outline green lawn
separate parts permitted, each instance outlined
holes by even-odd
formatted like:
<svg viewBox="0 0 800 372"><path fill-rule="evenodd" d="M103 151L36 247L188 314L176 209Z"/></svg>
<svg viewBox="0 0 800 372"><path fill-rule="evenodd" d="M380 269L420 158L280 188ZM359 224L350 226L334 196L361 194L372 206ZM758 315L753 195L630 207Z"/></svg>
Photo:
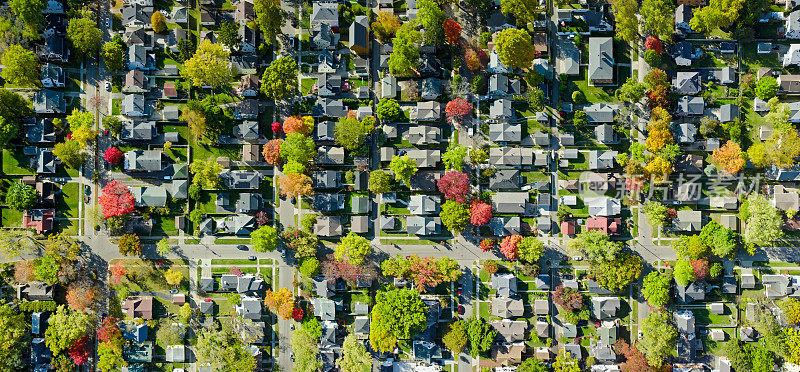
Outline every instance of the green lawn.
<svg viewBox="0 0 800 372"><path fill-rule="evenodd" d="M215 239L215 244L251 244L253 240L249 239L226 238ZM249 263L253 264L256 262L247 260Z"/></svg>
<svg viewBox="0 0 800 372"><path fill-rule="evenodd" d="M184 125L164 125L162 128L163 133L172 132L178 132L181 139L181 143L183 144L187 141L189 134L188 126ZM179 143L172 143L174 145Z"/></svg>
<svg viewBox="0 0 800 372"><path fill-rule="evenodd" d="M575 85L575 87L582 92L589 103L604 102L619 102L616 98L614 94L616 87L603 87L589 86L585 73L582 71L577 77L571 80Z"/></svg>
<svg viewBox="0 0 800 372"><path fill-rule="evenodd" d="M215 159L218 157L228 157L232 160L240 160L241 156L241 146L228 145L224 146L208 146L200 144L192 144L192 159Z"/></svg>
<svg viewBox="0 0 800 372"><path fill-rule="evenodd" d="M62 193L57 196L57 209L62 217L75 218L79 217L78 212L79 208L78 204L81 198L81 188L79 183L66 183L61 188Z"/></svg>
<svg viewBox="0 0 800 372"><path fill-rule="evenodd" d="M175 148L173 147L168 151L164 153L167 155L176 162L183 163L187 162L188 156L187 158L187 153L188 149L186 148Z"/></svg>
<svg viewBox="0 0 800 372"><path fill-rule="evenodd" d="M23 212L19 211L9 208L3 208L1 214L2 212L2 227L22 227L22 220Z"/></svg>
<svg viewBox="0 0 800 372"><path fill-rule="evenodd" d="M780 58L777 53L761 54L757 53L757 42L749 42L742 45L742 62L752 68L763 67L781 67L782 65Z"/></svg>
<svg viewBox="0 0 800 372"><path fill-rule="evenodd" d="M56 226L56 230L62 232L66 233L68 235L78 235L79 222L76 220L70 220L62 219L57 221Z"/></svg>
<svg viewBox="0 0 800 372"><path fill-rule="evenodd" d="M311 91L311 87L313 86L316 81L316 79L312 78L303 78L305 79L301 79L301 93L303 94L307 94Z"/></svg>
<svg viewBox="0 0 800 372"><path fill-rule="evenodd" d="M211 264L214 265L252 265L256 264L256 261L254 261L246 259L213 259Z"/></svg>
<svg viewBox="0 0 800 372"><path fill-rule="evenodd" d="M22 153L22 148L14 148L13 152L7 149L4 149L2 155L2 163L3 173L9 175L31 175L35 173L28 166L30 158Z"/></svg>

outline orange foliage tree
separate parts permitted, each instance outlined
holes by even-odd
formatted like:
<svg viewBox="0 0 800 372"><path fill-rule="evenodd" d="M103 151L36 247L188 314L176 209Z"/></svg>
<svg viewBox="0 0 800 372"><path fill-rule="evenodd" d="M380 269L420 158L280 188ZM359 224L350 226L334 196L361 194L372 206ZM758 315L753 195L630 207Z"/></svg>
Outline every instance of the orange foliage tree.
<svg viewBox="0 0 800 372"><path fill-rule="evenodd" d="M82 311L89 307L95 299L95 291L88 284L79 282L72 282L67 289L66 299L69 305L73 310Z"/></svg>
<svg viewBox="0 0 800 372"><path fill-rule="evenodd" d="M476 71L484 67L476 50L468 45L465 49L464 55L467 67L472 71Z"/></svg>
<svg viewBox="0 0 800 372"><path fill-rule="evenodd" d="M283 124L283 129L285 133L299 133L305 135L309 135L313 126L313 118L310 122L311 125L309 127L309 120L299 116L291 116L286 119Z"/></svg>
<svg viewBox="0 0 800 372"><path fill-rule="evenodd" d="M114 284L119 284L120 280L127 274L127 268L119 261L118 260L115 264L110 267L110 271L112 275L112 279Z"/></svg>
<svg viewBox="0 0 800 372"><path fill-rule="evenodd" d="M291 318L294 308L294 295L285 287L280 289L277 291L268 290L265 295L264 304L272 311L276 313L283 318L287 320Z"/></svg>
<svg viewBox="0 0 800 372"><path fill-rule="evenodd" d="M293 174L284 175L277 180L281 195L293 198L300 196L304 196L311 195L313 191L310 177L304 174L293 173Z"/></svg>
<svg viewBox="0 0 800 372"><path fill-rule="evenodd" d="M33 261L29 260L21 260L15 264L14 277L16 282L22 284L27 283L36 279L34 268Z"/></svg>
<svg viewBox="0 0 800 372"><path fill-rule="evenodd" d="M277 165L280 161L280 148L283 142L283 139L274 139L265 144L262 150L262 154L265 161L272 165Z"/></svg>
<svg viewBox="0 0 800 372"><path fill-rule="evenodd" d="M714 150L712 154L712 161L717 167L732 175L737 173L744 166L745 162L744 155L742 150L738 143L728 140L728 142L723 146Z"/></svg>

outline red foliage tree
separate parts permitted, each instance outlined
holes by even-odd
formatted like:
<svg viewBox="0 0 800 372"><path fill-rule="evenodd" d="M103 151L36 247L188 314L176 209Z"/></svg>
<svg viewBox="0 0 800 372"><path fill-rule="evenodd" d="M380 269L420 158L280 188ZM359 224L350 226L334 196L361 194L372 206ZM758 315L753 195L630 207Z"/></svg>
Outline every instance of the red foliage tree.
<svg viewBox="0 0 800 372"><path fill-rule="evenodd" d="M492 217L492 210L491 205L484 202L478 200L474 200L471 204L471 210L470 223L476 226L480 226L484 225L488 223Z"/></svg>
<svg viewBox="0 0 800 372"><path fill-rule="evenodd" d="M622 372L653 372L657 370L649 365L645 354L640 351L634 346L629 345L626 341L619 339L614 345L615 352L624 356L625 361L619 365Z"/></svg>
<svg viewBox="0 0 800 372"><path fill-rule="evenodd" d="M29 260L20 260L15 265L14 277L16 282L20 284L24 284L36 279L34 271L34 266L33 261Z"/></svg>
<svg viewBox="0 0 800 372"><path fill-rule="evenodd" d="M451 19L448 19L443 22L443 27L445 35L446 41L448 44L455 45L457 44L461 36L462 28L456 21Z"/></svg>
<svg viewBox="0 0 800 372"><path fill-rule="evenodd" d="M709 273L709 263L707 259L701 259L697 260L690 261L697 281L704 281L708 279Z"/></svg>
<svg viewBox="0 0 800 372"><path fill-rule="evenodd" d="M409 262L409 270L416 287L421 292L425 292L426 287L435 287L442 283L444 279L435 259L431 257L420 258L415 256Z"/></svg>
<svg viewBox="0 0 800 372"><path fill-rule="evenodd" d="M121 331L117 324L119 320L111 316L107 316L109 317L104 318L101 326L98 330L98 337L103 343L110 342L114 342L122 337Z"/></svg>
<svg viewBox="0 0 800 372"><path fill-rule="evenodd" d="M487 238L483 239L480 243L480 248L484 253L493 249L496 243L495 239Z"/></svg>
<svg viewBox="0 0 800 372"><path fill-rule="evenodd" d="M127 186L118 181L111 181L102 189L102 195L99 196L98 201L101 207L105 219L126 215L134 211L134 199Z"/></svg>
<svg viewBox="0 0 800 372"><path fill-rule="evenodd" d="M648 101L648 105L651 109L657 107L666 107L668 104L668 91L666 87L662 86L657 86L647 92Z"/></svg>
<svg viewBox="0 0 800 372"><path fill-rule="evenodd" d="M645 44L645 48L648 50L655 50L659 55L662 54L663 50L663 45L660 40L652 36L647 36Z"/></svg>
<svg viewBox="0 0 800 372"><path fill-rule="evenodd" d="M234 266L234 267L229 268L229 274L238 276L242 276L244 273L242 270L237 267Z"/></svg>
<svg viewBox="0 0 800 372"><path fill-rule="evenodd" d="M448 102L445 109L447 116L451 118L460 122L471 113L472 109L472 105L463 98L456 98Z"/></svg>
<svg viewBox="0 0 800 372"><path fill-rule="evenodd" d="M522 235L512 235L504 237L500 244L500 251L510 260L515 260L518 256L517 244L522 240Z"/></svg>
<svg viewBox="0 0 800 372"><path fill-rule="evenodd" d="M110 267L110 271L112 275L112 279L114 284L119 284L120 281L122 277L124 277L127 273L127 268L119 261L118 260L115 264Z"/></svg>
<svg viewBox="0 0 800 372"><path fill-rule="evenodd" d="M343 279L350 284L356 283L356 281L360 278L364 280L371 281L377 277L377 271L373 265L368 265L356 266L351 264L345 260L336 260L333 255L328 255L327 259L322 264L322 275L329 280Z"/></svg>
<svg viewBox="0 0 800 372"><path fill-rule="evenodd" d="M553 301L566 311L575 311L580 310L583 306L584 298L582 294L576 290L571 288L567 288L560 286L555 289L553 297Z"/></svg>
<svg viewBox="0 0 800 372"><path fill-rule="evenodd" d="M267 224L269 222L267 214L263 211L259 211L256 215L256 221L259 227Z"/></svg>
<svg viewBox="0 0 800 372"><path fill-rule="evenodd" d="M293 311L292 312L292 318L296 321L300 321L302 320L304 316L304 312L302 308L298 307L294 307Z"/></svg>
<svg viewBox="0 0 800 372"><path fill-rule="evenodd" d="M282 124L279 122L273 122L271 126L273 132L277 134L280 133L280 132L282 128Z"/></svg>
<svg viewBox="0 0 800 372"><path fill-rule="evenodd" d="M274 139L265 144L262 150L262 154L265 161L272 165L278 165L280 162L280 150L283 140L281 139Z"/></svg>
<svg viewBox="0 0 800 372"><path fill-rule="evenodd" d="M67 302L72 309L78 311L83 311L91 305L95 298L95 294L94 289L85 283L73 282L68 287L66 297ZM76 364L79 364L76 360Z"/></svg>
<svg viewBox="0 0 800 372"><path fill-rule="evenodd" d="M124 154L116 147L111 147L107 148L105 152L104 153L104 160L109 163L112 164L116 164L123 160Z"/></svg>
<svg viewBox="0 0 800 372"><path fill-rule="evenodd" d="M88 336L85 336L74 343L68 348L67 352L69 356L73 361L77 365L81 365L85 364L89 357L90 353L89 341L90 341Z"/></svg>
<svg viewBox="0 0 800 372"><path fill-rule="evenodd" d="M465 203L469 195L469 177L464 173L456 171L448 171L445 175L441 177L437 183L438 190L443 193L446 199L453 200L458 203Z"/></svg>
<svg viewBox="0 0 800 372"><path fill-rule="evenodd" d="M286 134L293 133L298 133L302 134L307 135L308 128L300 116L291 116L286 119L283 123L283 130Z"/></svg>

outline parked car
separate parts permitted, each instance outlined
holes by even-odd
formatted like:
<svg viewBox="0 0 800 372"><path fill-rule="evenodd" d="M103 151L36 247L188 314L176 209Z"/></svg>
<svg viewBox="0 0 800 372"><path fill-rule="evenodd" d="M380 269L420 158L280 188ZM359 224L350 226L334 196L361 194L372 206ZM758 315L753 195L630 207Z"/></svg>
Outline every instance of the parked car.
<svg viewBox="0 0 800 372"><path fill-rule="evenodd" d="M464 315L465 311L465 309L463 305L458 305L457 310L458 314L460 315Z"/></svg>
<svg viewBox="0 0 800 372"><path fill-rule="evenodd" d="M257 257L252 255L247 257L249 258L247 259L252 260L257 260Z"/></svg>

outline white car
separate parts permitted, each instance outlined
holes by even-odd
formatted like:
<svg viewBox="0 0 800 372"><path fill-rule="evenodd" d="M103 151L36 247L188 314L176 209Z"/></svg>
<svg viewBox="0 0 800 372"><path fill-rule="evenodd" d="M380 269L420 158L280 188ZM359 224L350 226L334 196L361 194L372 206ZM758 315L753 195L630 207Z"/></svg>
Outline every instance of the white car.
<svg viewBox="0 0 800 372"><path fill-rule="evenodd" d="M111 82L106 81L105 84L105 89L110 92L112 91L112 86Z"/></svg>
<svg viewBox="0 0 800 372"><path fill-rule="evenodd" d="M108 16L105 20L105 25L107 29L111 29L111 22L109 17Z"/></svg>

